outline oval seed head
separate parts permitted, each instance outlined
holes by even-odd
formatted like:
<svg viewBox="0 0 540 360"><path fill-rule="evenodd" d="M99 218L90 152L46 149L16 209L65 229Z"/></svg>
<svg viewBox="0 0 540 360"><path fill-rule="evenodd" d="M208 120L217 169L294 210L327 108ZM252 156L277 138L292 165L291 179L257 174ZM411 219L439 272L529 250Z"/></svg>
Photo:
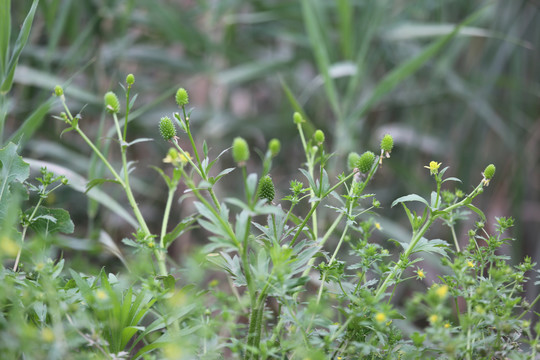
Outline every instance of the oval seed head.
<svg viewBox="0 0 540 360"><path fill-rule="evenodd" d="M483 174L485 178L485 179L489 180L493 178L494 174L495 174L496 168L493 164L491 164L487 166L484 171Z"/></svg>
<svg viewBox="0 0 540 360"><path fill-rule="evenodd" d="M188 104L189 103L189 99L187 91L183 88L179 88L176 93L176 97L175 95L176 103L180 106L178 107L182 107Z"/></svg>
<svg viewBox="0 0 540 360"><path fill-rule="evenodd" d="M393 139L391 135L387 134L382 138L380 146L382 151L383 151L386 153L390 153L393 147Z"/></svg>
<svg viewBox="0 0 540 360"><path fill-rule="evenodd" d="M314 136L315 141L319 144L322 144L324 141L325 140L325 136L323 131L319 129L315 131Z"/></svg>
<svg viewBox="0 0 540 360"><path fill-rule="evenodd" d="M133 74L128 74L126 78L126 83L129 85L133 85L135 80Z"/></svg>
<svg viewBox="0 0 540 360"><path fill-rule="evenodd" d="M258 194L258 198L261 199L265 199L269 201L267 202L272 202L274 198L275 194L275 188L272 180L270 176L267 175L261 179L259 183Z"/></svg>
<svg viewBox="0 0 540 360"><path fill-rule="evenodd" d="M233 142L232 149L232 153L234 161L240 166L245 165L245 162L249 159L250 155L249 148L247 143L246 140L240 137L236 137Z"/></svg>
<svg viewBox="0 0 540 360"><path fill-rule="evenodd" d="M110 91L105 94L104 98L106 109L108 112L113 113L118 113L120 110L120 104L118 98L114 92Z"/></svg>
<svg viewBox="0 0 540 360"><path fill-rule="evenodd" d="M356 166L362 173L368 173L371 169L375 160L375 156L373 152L369 151L365 151L360 157L358 162Z"/></svg>
<svg viewBox="0 0 540 360"><path fill-rule="evenodd" d="M63 95L63 89L60 85L56 85L54 89L54 91L55 95L59 97Z"/></svg>
<svg viewBox="0 0 540 360"><path fill-rule="evenodd" d="M304 120L301 114L297 112L296 111L293 115L293 120L296 125L300 124L304 122Z"/></svg>
<svg viewBox="0 0 540 360"><path fill-rule="evenodd" d="M172 121L169 117L165 116L160 119L159 126L159 130L161 135L165 141L169 141L173 139L176 135L176 129Z"/></svg>
<svg viewBox="0 0 540 360"><path fill-rule="evenodd" d="M359 154L355 152L350 152L347 159L347 165L349 170L351 171L356 168L357 165L360 159L360 155Z"/></svg>
<svg viewBox="0 0 540 360"><path fill-rule="evenodd" d="M268 150L269 150L272 157L274 157L278 155L280 151L281 147L281 144L279 140L275 138L269 141Z"/></svg>

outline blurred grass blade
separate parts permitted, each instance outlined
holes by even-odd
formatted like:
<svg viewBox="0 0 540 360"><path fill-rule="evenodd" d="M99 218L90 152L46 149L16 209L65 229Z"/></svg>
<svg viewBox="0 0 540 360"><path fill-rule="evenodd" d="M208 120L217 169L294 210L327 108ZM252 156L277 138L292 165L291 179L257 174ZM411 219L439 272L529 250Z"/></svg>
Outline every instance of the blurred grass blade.
<svg viewBox="0 0 540 360"><path fill-rule="evenodd" d="M369 110L371 106L385 95L391 91L404 80L415 72L430 59L431 59L445 47L445 45L457 35L462 27L476 20L484 9L483 7L468 17L462 22L456 26L452 32L442 37L426 48L418 55L402 64L388 74L381 80L367 100L356 110L351 118L355 119L363 116L367 110Z"/></svg>
<svg viewBox="0 0 540 360"><path fill-rule="evenodd" d="M39 0L34 0L30 10L27 15L24 21L20 32L15 44L14 50L9 62L2 84L0 88L0 93L4 94L8 92L11 88L14 74L20 55L26 44L29 36L33 21L36 10Z"/></svg>
<svg viewBox="0 0 540 360"><path fill-rule="evenodd" d="M5 72L9 58L9 44L11 28L11 14L10 10L11 0L0 0L0 84L3 80L3 76Z"/></svg>
<svg viewBox="0 0 540 360"><path fill-rule="evenodd" d="M307 33L311 43L319 70L324 79L325 90L333 110L337 118L341 120L341 112L338 100L338 93L334 82L329 72L330 66L330 60L323 36L317 22L318 17L314 8L314 4L313 0L302 0L303 18Z"/></svg>
<svg viewBox="0 0 540 360"><path fill-rule="evenodd" d="M302 115L303 119L306 121L305 125L307 125L306 130L309 133L313 132L315 129L312 123L307 116L302 107L296 98L288 85L284 79L280 75L279 79L286 96L291 104L294 110ZM292 113L290 120L292 124Z"/></svg>
<svg viewBox="0 0 540 360"><path fill-rule="evenodd" d="M49 111L54 100L51 96L47 101L43 103L36 109L10 137L8 140L9 141L17 143L22 144L28 141L42 124L43 120Z"/></svg>

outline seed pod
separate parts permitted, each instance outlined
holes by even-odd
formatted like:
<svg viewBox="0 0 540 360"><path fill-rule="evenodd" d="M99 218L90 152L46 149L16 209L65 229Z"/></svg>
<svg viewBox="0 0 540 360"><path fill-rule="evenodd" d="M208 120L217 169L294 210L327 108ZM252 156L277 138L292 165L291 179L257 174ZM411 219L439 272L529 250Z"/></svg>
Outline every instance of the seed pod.
<svg viewBox="0 0 540 360"><path fill-rule="evenodd" d="M381 150L385 152L386 153L390 153L393 147L393 139L391 135L387 134L382 138L380 145L381 149Z"/></svg>
<svg viewBox="0 0 540 360"><path fill-rule="evenodd" d="M265 199L269 201L267 202L272 202L274 198L275 194L275 188L272 180L270 176L267 175L261 179L259 183L258 194L258 198L261 199Z"/></svg>
<svg viewBox="0 0 540 360"><path fill-rule="evenodd" d="M356 168L357 165L360 159L360 155L359 154L355 152L350 152L347 159L347 165L349 170L351 171Z"/></svg>
<svg viewBox="0 0 540 360"><path fill-rule="evenodd" d="M118 113L120 110L120 104L117 96L114 92L110 91L105 94L104 98L106 109L108 112L113 113Z"/></svg>
<svg viewBox="0 0 540 360"><path fill-rule="evenodd" d="M315 131L314 136L315 141L319 144L322 144L324 141L325 140L325 136L323 131L319 129Z"/></svg>
<svg viewBox="0 0 540 360"><path fill-rule="evenodd" d="M232 149L232 153L234 161L240 166L245 165L245 162L249 159L250 155L249 148L247 143L246 140L240 137L236 137L233 142Z"/></svg>
<svg viewBox="0 0 540 360"><path fill-rule="evenodd" d="M176 98L176 103L181 107L186 105L189 103L189 99L187 91L183 88L179 88L176 93L175 100Z"/></svg>
<svg viewBox="0 0 540 360"><path fill-rule="evenodd" d="M274 138L275 139L270 140L268 147L268 149L273 158L279 154L281 148L281 144L279 140Z"/></svg>
<svg viewBox="0 0 540 360"><path fill-rule="evenodd" d="M128 74L126 78L126 83L129 85L133 85L135 80L134 75L132 74Z"/></svg>
<svg viewBox="0 0 540 360"><path fill-rule="evenodd" d="M56 85L54 91L55 95L59 97L63 95L63 89L60 85Z"/></svg>
<svg viewBox="0 0 540 360"><path fill-rule="evenodd" d="M363 173L368 173L371 169L375 160L375 156L373 152L369 151L366 151L361 155L356 167Z"/></svg>
<svg viewBox="0 0 540 360"><path fill-rule="evenodd" d="M297 112L296 111L293 115L293 120L295 124L300 124L304 122L304 119L303 119L301 114Z"/></svg>
<svg viewBox="0 0 540 360"><path fill-rule="evenodd" d="M485 178L485 179L489 180L493 178L494 174L495 174L496 168L493 164L491 164L487 166L484 171L483 174Z"/></svg>
<svg viewBox="0 0 540 360"><path fill-rule="evenodd" d="M159 130L161 135L165 141L169 141L173 139L176 135L176 129L172 121L169 117L165 116L160 119L159 126Z"/></svg>

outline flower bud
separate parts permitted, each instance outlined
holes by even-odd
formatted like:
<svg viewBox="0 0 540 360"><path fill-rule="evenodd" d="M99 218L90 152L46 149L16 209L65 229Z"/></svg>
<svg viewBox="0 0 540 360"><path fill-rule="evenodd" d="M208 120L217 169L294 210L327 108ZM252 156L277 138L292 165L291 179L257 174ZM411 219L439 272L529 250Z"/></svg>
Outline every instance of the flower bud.
<svg viewBox="0 0 540 360"><path fill-rule="evenodd" d="M261 199L265 199L269 201L267 202L272 202L274 198L275 194L275 188L272 180L270 176L267 175L261 179L259 183L258 194L258 198Z"/></svg>
<svg viewBox="0 0 540 360"><path fill-rule="evenodd" d="M319 144L322 144L324 141L325 140L325 136L323 131L319 129L315 131L314 136L315 141Z"/></svg>
<svg viewBox="0 0 540 360"><path fill-rule="evenodd" d="M240 137L236 137L233 142L232 149L233 160L241 166L245 165L245 162L249 159L250 155L249 148L247 143L246 140Z"/></svg>
<svg viewBox="0 0 540 360"><path fill-rule="evenodd" d="M118 98L114 92L110 91L105 94L104 98L106 109L108 112L113 113L118 113L120 110L120 104Z"/></svg>
<svg viewBox="0 0 540 360"><path fill-rule="evenodd" d="M173 139L176 135L176 129L172 121L169 117L165 116L160 119L159 126L159 130L161 135L165 141L169 141Z"/></svg>
<svg viewBox="0 0 540 360"><path fill-rule="evenodd" d="M347 159L347 165L349 170L351 170L351 171L355 169L360 159L360 155L359 154L355 152L350 152Z"/></svg>
<svg viewBox="0 0 540 360"><path fill-rule="evenodd" d="M176 98L176 102L181 108L189 103L189 99L187 91L183 88L179 88L176 93L175 100Z"/></svg>
<svg viewBox="0 0 540 360"><path fill-rule="evenodd" d="M268 149L273 158L279 154L281 148L281 144L279 140L274 138L275 139L270 140L268 147Z"/></svg>
<svg viewBox="0 0 540 360"><path fill-rule="evenodd" d="M126 78L126 83L129 85L133 85L135 80L133 74L128 74Z"/></svg>
<svg viewBox="0 0 540 360"><path fill-rule="evenodd" d="M362 173L368 173L371 169L375 160L375 156L373 152L369 151L365 151L360 157L358 161L356 166L360 171Z"/></svg>
<svg viewBox="0 0 540 360"><path fill-rule="evenodd" d="M387 134L382 138L380 145L381 149L381 150L385 152L386 153L390 153L393 147L393 139L391 135Z"/></svg>
<svg viewBox="0 0 540 360"><path fill-rule="evenodd" d="M496 168L493 164L489 164L485 169L483 173L483 176L488 180L492 179L495 173L496 169Z"/></svg>
<svg viewBox="0 0 540 360"><path fill-rule="evenodd" d="M63 95L63 89L60 85L56 85L54 89L54 91L55 95L59 97Z"/></svg>
<svg viewBox="0 0 540 360"><path fill-rule="evenodd" d="M304 120L301 114L297 112L296 111L293 115L293 119L295 124L300 124L304 122Z"/></svg>

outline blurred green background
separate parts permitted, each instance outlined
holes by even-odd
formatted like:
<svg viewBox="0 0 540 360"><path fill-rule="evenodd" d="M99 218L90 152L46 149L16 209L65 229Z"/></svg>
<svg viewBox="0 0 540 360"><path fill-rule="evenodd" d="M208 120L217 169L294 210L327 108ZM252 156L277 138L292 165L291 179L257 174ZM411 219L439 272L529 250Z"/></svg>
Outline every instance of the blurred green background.
<svg viewBox="0 0 540 360"><path fill-rule="evenodd" d="M348 151L377 150L380 139L387 132L394 136L396 148L374 180L371 191L376 193L384 208L379 210L382 227L381 240L406 234L406 220L401 208L390 208L391 200L412 192L427 196L434 186L425 165L433 159L450 167L446 175L460 177L463 191L470 191L481 179L481 171L490 163L497 165L497 176L476 203L493 223L494 216L514 216L517 222L512 235L518 239L507 251L518 259L528 255L540 261L540 155L539 84L540 5L539 1L399 0L260 0L174 0L40 0L28 42L21 55L11 91L2 95L7 124L1 142L20 141L25 158L57 164L57 171L73 171L87 180L106 174L84 143L71 132L58 137L65 124L51 117L62 111L51 95L55 85L62 84L72 112L82 112L81 127L116 158L115 143L106 140L114 123L103 113L102 96L108 89L123 94L119 85L130 72L136 77L133 93L139 93L128 134L128 138L149 137L157 140L131 147L131 159L137 161L134 186L140 203L154 230L158 230L167 187L149 165L161 166L168 147L160 138L156 127L160 117L177 111L172 96L180 85L188 90L193 111L192 122L200 146L205 138L214 156L231 145L233 137L244 136L252 147L264 152L268 141L275 137L282 141L282 153L276 158L272 172L280 196L285 196L290 179L303 179L297 170L304 159L292 119L293 112L301 110L309 120L308 132L320 127L326 134L330 149L336 153L332 165L333 177L343 170ZM55 206L69 209L76 225L76 236L64 239L61 249L84 264L97 256L102 263L115 259L101 245L109 249L134 231L130 224L105 206L113 201L104 197L88 200L79 190L65 189L57 194ZM12 1L12 44L32 2ZM178 260L196 243L204 241L197 232L175 244L172 256ZM241 193L234 179L222 183L219 193L223 197ZM193 211L189 204L175 206L173 221ZM460 226L460 239L465 242L470 223ZM118 193L112 184L99 188L113 196ZM249 171L259 171L260 164L253 155ZM232 161L224 157L222 168L233 166ZM128 209L120 195L115 200ZM449 239L444 228L438 236Z"/></svg>

